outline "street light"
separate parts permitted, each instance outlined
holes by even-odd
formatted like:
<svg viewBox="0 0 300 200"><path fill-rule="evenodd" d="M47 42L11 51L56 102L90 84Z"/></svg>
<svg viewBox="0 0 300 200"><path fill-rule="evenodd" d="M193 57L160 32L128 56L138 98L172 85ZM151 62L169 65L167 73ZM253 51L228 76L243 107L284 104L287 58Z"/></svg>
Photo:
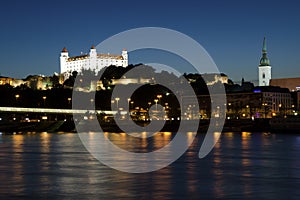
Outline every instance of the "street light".
<svg viewBox="0 0 300 200"><path fill-rule="evenodd" d="M169 108L167 101L165 104L164 110L166 114L166 118L168 118Z"/></svg>
<svg viewBox="0 0 300 200"><path fill-rule="evenodd" d="M69 106L71 104L71 100L73 100L69 97L70 98L67 98Z"/></svg>
<svg viewBox="0 0 300 200"><path fill-rule="evenodd" d="M44 108L45 106L45 102L47 97L45 96L42 97L44 102Z"/></svg>
<svg viewBox="0 0 300 200"><path fill-rule="evenodd" d="M279 113L280 117L282 115L282 111L281 107L282 109L282 104L281 103L277 106L279 106Z"/></svg>
<svg viewBox="0 0 300 200"><path fill-rule="evenodd" d="M112 106L115 102L115 100L111 100L111 101ZM113 109L113 106L110 107Z"/></svg>
<svg viewBox="0 0 300 200"><path fill-rule="evenodd" d="M117 112L119 109L119 104L118 103L120 99L121 98L117 97L115 98L117 106Z"/></svg>
<svg viewBox="0 0 300 200"><path fill-rule="evenodd" d="M127 103L128 109L128 119L130 119L130 108L131 110L130 105L131 98L127 98L128 104Z"/></svg>
<svg viewBox="0 0 300 200"><path fill-rule="evenodd" d="M251 117L251 110L249 105L246 105L246 114L248 119L249 117L250 115Z"/></svg>
<svg viewBox="0 0 300 200"><path fill-rule="evenodd" d="M159 98L159 102L161 105L161 101L160 101L162 97L162 95L157 95L158 100Z"/></svg>
<svg viewBox="0 0 300 200"><path fill-rule="evenodd" d="M18 98L21 96L18 94L15 95L16 101L17 105L18 103Z"/></svg>
<svg viewBox="0 0 300 200"><path fill-rule="evenodd" d="M92 97L90 100L92 108L94 107L94 99Z"/></svg>
<svg viewBox="0 0 300 200"><path fill-rule="evenodd" d="M131 100L131 98L129 98L127 99L128 103L128 107Z"/></svg>
<svg viewBox="0 0 300 200"><path fill-rule="evenodd" d="M264 118L268 117L267 116L267 108L268 104L267 103L263 103L262 105L264 108Z"/></svg>
<svg viewBox="0 0 300 200"><path fill-rule="evenodd" d="M154 101L156 105L156 112L158 108L157 109L157 105L158 99L154 99Z"/></svg>
<svg viewBox="0 0 300 200"><path fill-rule="evenodd" d="M150 102L148 102L148 110L149 110L152 103Z"/></svg>
<svg viewBox="0 0 300 200"><path fill-rule="evenodd" d="M134 105L134 101L132 101L130 102L131 106L131 109L135 108L134 107L133 103Z"/></svg>

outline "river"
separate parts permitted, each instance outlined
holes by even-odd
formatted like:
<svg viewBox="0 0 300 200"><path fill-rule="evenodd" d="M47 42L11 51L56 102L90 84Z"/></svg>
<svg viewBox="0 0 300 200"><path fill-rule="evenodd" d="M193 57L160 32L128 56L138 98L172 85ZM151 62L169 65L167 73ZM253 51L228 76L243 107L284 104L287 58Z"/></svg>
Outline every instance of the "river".
<svg viewBox="0 0 300 200"><path fill-rule="evenodd" d="M139 174L125 173L110 168L102 164L87 152L80 139L76 133L42 133L8 134L1 133L0 138L0 199L28 198L71 199L198 199L212 199L216 198L229 199L298 199L300 195L300 134L288 134L252 133L248 132L236 133L227 132L222 134L214 148L205 158L199 159L198 154L204 135L198 134L189 149L176 161L170 165L157 171ZM157 134L150 140L145 143L135 144L140 151L150 151L165 146L172 138L172 134L166 132ZM115 142L124 147L130 142L126 134L112 133L105 133Z"/></svg>

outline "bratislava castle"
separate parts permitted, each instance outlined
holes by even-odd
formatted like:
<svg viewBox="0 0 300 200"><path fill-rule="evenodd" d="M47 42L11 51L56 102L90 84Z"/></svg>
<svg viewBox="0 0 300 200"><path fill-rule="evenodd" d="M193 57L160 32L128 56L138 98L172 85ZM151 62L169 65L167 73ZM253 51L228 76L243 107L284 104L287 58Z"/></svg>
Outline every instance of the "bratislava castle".
<svg viewBox="0 0 300 200"><path fill-rule="evenodd" d="M63 49L60 56L60 73L65 75L66 78L70 76L73 71L77 71L79 73L84 69L89 69L95 71L95 73L97 73L103 68L110 65L121 66L125 67L128 66L128 54L126 49L123 49L121 55L103 54L98 54L94 46L91 46L89 54L88 54L83 55L70 57L68 52L66 48L63 48Z"/></svg>
<svg viewBox="0 0 300 200"><path fill-rule="evenodd" d="M260 63L258 69L259 86L269 86L270 81L272 77L271 71L271 67L269 59L267 57L267 53L266 40L264 37L263 43L262 54L262 58L260 59Z"/></svg>

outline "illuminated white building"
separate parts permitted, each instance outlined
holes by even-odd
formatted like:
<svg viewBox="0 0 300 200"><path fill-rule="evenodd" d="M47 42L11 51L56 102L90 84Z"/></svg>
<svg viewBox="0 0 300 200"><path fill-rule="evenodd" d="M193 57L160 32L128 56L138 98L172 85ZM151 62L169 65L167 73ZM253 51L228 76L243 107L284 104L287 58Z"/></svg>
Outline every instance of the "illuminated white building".
<svg viewBox="0 0 300 200"><path fill-rule="evenodd" d="M95 73L97 73L103 68L110 65L121 66L125 67L128 66L128 54L126 49L123 49L121 55L103 54L98 54L94 46L91 46L89 54L85 54L83 55L70 57L68 52L66 48L63 48L63 49L60 56L60 73L64 73L66 78L70 76L73 71L77 71L79 73L84 69L89 69L95 71Z"/></svg>

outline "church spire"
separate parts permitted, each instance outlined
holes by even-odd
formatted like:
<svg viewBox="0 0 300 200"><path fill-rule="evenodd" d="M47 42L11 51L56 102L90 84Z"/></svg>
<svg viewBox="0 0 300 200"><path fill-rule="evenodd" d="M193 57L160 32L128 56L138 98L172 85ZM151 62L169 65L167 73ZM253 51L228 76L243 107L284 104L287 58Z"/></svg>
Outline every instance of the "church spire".
<svg viewBox="0 0 300 200"><path fill-rule="evenodd" d="M263 47L262 52L267 52L266 42L266 38L264 37L263 43Z"/></svg>
<svg viewBox="0 0 300 200"><path fill-rule="evenodd" d="M266 38L264 37L263 43L262 54L262 58L260 60L260 65L258 66L270 66L270 62L268 58L267 57L267 51L266 42Z"/></svg>

